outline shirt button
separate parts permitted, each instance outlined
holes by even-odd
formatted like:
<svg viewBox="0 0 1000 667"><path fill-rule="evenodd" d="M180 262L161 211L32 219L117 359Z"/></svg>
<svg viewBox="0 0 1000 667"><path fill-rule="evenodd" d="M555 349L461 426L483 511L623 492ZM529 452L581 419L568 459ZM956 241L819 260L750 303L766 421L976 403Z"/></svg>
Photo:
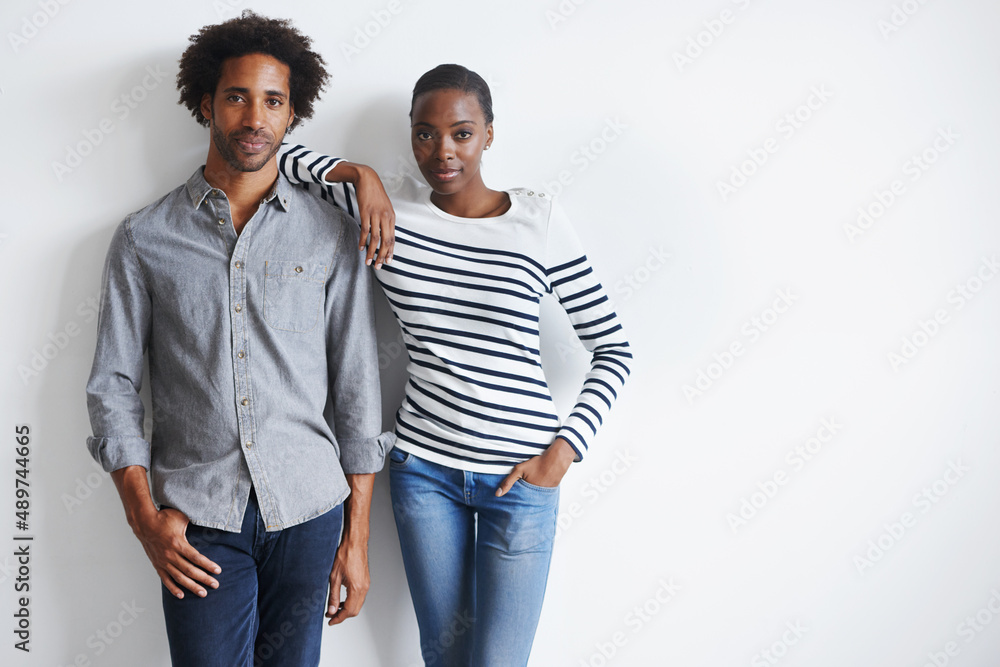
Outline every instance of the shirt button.
<svg viewBox="0 0 1000 667"><path fill-rule="evenodd" d="M247 441L245 444L246 448L251 448L252 444L252 442L251 441Z"/></svg>
<svg viewBox="0 0 1000 667"><path fill-rule="evenodd" d="M301 266L297 266L295 269L295 270L296 273L300 273L304 270L303 269Z"/></svg>
<svg viewBox="0 0 1000 667"><path fill-rule="evenodd" d="M245 355L244 351L240 350L238 353L238 358L242 359Z"/></svg>
<svg viewBox="0 0 1000 667"><path fill-rule="evenodd" d="M214 196L218 196L220 195L220 191L217 189L213 189L210 193Z"/></svg>
<svg viewBox="0 0 1000 667"><path fill-rule="evenodd" d="M538 197L545 197L545 193L539 193Z"/></svg>
<svg viewBox="0 0 1000 667"><path fill-rule="evenodd" d="M242 311L242 306L239 304L237 304L234 309L236 313L237 312L238 313Z"/></svg>
<svg viewBox="0 0 1000 667"><path fill-rule="evenodd" d="M534 192L529 190L527 193L528 196L533 196L534 194Z"/></svg>
<svg viewBox="0 0 1000 667"><path fill-rule="evenodd" d="M243 406L247 406L249 403L249 402L248 398L244 397L243 399L242 397L241 403Z"/></svg>
<svg viewBox="0 0 1000 667"><path fill-rule="evenodd" d="M236 261L238 262L235 262L235 268L239 269L242 268L242 265L240 261Z"/></svg>
<svg viewBox="0 0 1000 667"><path fill-rule="evenodd" d="M225 225L226 223L225 219L223 218L219 218L218 220L218 224L221 225Z"/></svg>

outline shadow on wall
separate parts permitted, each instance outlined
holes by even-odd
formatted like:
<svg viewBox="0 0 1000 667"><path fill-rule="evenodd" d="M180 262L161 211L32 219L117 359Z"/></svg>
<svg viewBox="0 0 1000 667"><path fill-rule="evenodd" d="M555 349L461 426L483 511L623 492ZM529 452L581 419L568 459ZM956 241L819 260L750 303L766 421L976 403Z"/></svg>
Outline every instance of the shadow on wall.
<svg viewBox="0 0 1000 667"><path fill-rule="evenodd" d="M103 654L113 660L138 655L168 655L163 626L158 579L127 524L112 480L88 454L85 441L90 432L85 392L96 340L97 309L103 260L115 225L110 225L77 241L65 265L56 337L77 327L80 333L70 339L37 378L39 411L44 417L36 428L38 446L34 448L34 466L44 473L44 494L36 496L37 516L45 518L43 554L52 554L39 568L66 603L49 609L55 636L45 642L56 660L72 662L82 656L91 661Z"/></svg>
<svg viewBox="0 0 1000 667"><path fill-rule="evenodd" d="M369 550L371 585L360 619L373 619L365 624L369 640L365 648L374 648L376 658L371 665L400 665L417 664L419 645L416 622L404 574L389 492L388 467L376 477L371 520L371 534ZM300 141L311 148L375 166L384 182L388 173L383 165L393 163L401 153L412 161L409 142L408 106L402 108L397 98L380 98L350 119L318 117L313 119L313 129L327 125L337 126L341 131L319 134L345 136L347 140L342 146L313 145ZM405 384L407 355L398 326L380 286L375 291L375 303L384 430L394 429L396 411L401 403ZM342 625L344 636L342 640L335 632L324 645L326 654L335 652L339 643L360 631L353 620ZM384 637L393 637L395 641L385 641Z"/></svg>

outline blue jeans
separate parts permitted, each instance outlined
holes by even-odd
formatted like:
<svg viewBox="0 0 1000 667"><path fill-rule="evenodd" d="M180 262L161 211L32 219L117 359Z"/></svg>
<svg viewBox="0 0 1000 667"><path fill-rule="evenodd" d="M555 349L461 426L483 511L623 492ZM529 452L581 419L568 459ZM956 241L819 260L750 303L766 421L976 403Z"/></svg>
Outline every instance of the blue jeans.
<svg viewBox="0 0 1000 667"><path fill-rule="evenodd" d="M390 455L390 478L392 502L406 575L418 622L423 660L428 667L523 667L527 663L543 601L556 529L559 489L534 486L520 479L503 498L493 495L505 475L475 473L442 466L394 448Z"/></svg>
<svg viewBox="0 0 1000 667"><path fill-rule="evenodd" d="M251 492L240 533L231 533L189 524L186 535L192 546L221 567L218 590L209 589L205 599L186 591L183 599L177 599L161 584L164 612L172 664L178 667L299 667L319 664L320 648L330 575L340 538L343 510L342 504L307 522L274 532L267 532L259 511L255 493Z"/></svg>

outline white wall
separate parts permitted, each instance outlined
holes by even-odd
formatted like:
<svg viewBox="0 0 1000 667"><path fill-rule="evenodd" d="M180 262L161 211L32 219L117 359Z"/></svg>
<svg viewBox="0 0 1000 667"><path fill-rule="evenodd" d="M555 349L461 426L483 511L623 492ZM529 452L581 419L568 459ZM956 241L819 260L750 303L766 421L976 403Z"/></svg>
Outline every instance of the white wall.
<svg viewBox="0 0 1000 667"><path fill-rule="evenodd" d="M408 162L407 94L420 73L442 62L462 62L490 80L496 101L496 139L485 168L489 185L558 189L615 301L636 349L637 369L590 456L564 480L562 525L531 665L684 665L921 666L927 663L987 667L1000 652L1000 593L998 347L1000 280L981 281L998 255L998 8L987 0L913 0L649 2L608 0L477 3L365 0L350 3L181 0L166 2L6 0L0 8L5 210L0 225L3 371L0 506L1 662L7 665L168 665L157 579L125 522L113 484L93 468L83 442L89 430L83 391L96 338L92 311L107 243L120 218L180 184L205 157L208 135L176 104L175 65L189 35L247 5L271 16L287 16L315 39L333 74L333 86L296 139L377 166L388 179ZM326 632L323 665L417 665L417 631L403 577L384 476L380 476L373 520L371 595L361 617ZM31 424L32 654L13 650L14 424ZM557 308L546 309L546 363L562 407L568 407L586 362ZM101 139L71 172L57 175L52 165L89 136ZM399 397L400 358L385 369L386 415ZM878 197L892 202L868 228L851 231L861 206L878 213ZM123 603L143 610L108 644L96 632L116 633ZM807 462L793 453L819 433L828 441ZM380 335L389 352L396 330L382 307ZM719 188L737 168L750 174L724 197ZM894 368L890 352L904 357L903 338L916 342L915 354ZM365 29L377 34L351 55L343 50ZM37 353L50 356L36 374L21 377ZM792 303L780 316L769 310L783 292ZM685 396L702 371L701 395ZM115 99L145 97L129 109Z"/></svg>

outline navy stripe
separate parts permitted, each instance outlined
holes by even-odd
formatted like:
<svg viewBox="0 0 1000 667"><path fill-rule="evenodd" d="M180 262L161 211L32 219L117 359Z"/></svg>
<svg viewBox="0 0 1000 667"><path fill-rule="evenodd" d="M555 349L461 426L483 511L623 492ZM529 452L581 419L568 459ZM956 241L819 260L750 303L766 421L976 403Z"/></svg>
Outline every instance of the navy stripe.
<svg viewBox="0 0 1000 667"><path fill-rule="evenodd" d="M397 308L414 312L420 312L472 320L501 326L507 328L513 329L527 334L538 335L537 330L490 318L471 314L444 310L406 304L401 303L391 298L386 293L386 297L390 304Z"/></svg>
<svg viewBox="0 0 1000 667"><path fill-rule="evenodd" d="M448 242L408 230L408 233L427 242L454 249L491 255L511 257L519 259L537 268L544 273L545 271L544 267L531 257L521 254L508 251L484 248Z"/></svg>
<svg viewBox="0 0 1000 667"><path fill-rule="evenodd" d="M436 389L447 393L464 401L492 409L498 410L558 421L559 417L556 415L520 408L493 403L471 397L467 395L437 384L430 384ZM424 380L410 377L410 383L422 382Z"/></svg>
<svg viewBox="0 0 1000 667"><path fill-rule="evenodd" d="M509 393L547 400L551 400L549 396L541 393L494 384L461 375L449 367L441 367L422 360L410 358L410 362L416 365L431 369L438 371L446 371L452 376L465 382L486 388Z"/></svg>
<svg viewBox="0 0 1000 667"><path fill-rule="evenodd" d="M444 425L458 432L487 440L502 442L507 442L513 444L530 447L538 447L537 443L507 437L494 434L484 433L480 432L460 426L428 411L414 400L412 396L407 396L407 402L426 418L430 420Z"/></svg>
<svg viewBox="0 0 1000 667"><path fill-rule="evenodd" d="M574 417L574 416L588 424L592 430L594 435L595 433L596 435L597 429L591 421L587 417L582 414L575 411L569 415L570 418Z"/></svg>
<svg viewBox="0 0 1000 667"><path fill-rule="evenodd" d="M411 336L415 339L425 343L436 343L451 348L465 350L488 356L500 358L504 358L521 363L525 363L534 366L541 367L541 364L536 360L517 355L494 351L484 348L460 344L452 341L424 336L418 336L411 333Z"/></svg>
<svg viewBox="0 0 1000 667"><path fill-rule="evenodd" d="M560 285L577 280L585 276L589 275L594 271L588 266L586 269L577 273L551 282L551 286L554 288Z"/></svg>
<svg viewBox="0 0 1000 667"><path fill-rule="evenodd" d="M591 377L585 380L584 384L593 383L602 385L608 389L614 398L617 398L617 393L613 387L608 383L598 378Z"/></svg>
<svg viewBox="0 0 1000 667"><path fill-rule="evenodd" d="M614 327L598 333L597 334L579 335L580 340L593 340L605 337L622 329L621 324L616 324Z"/></svg>
<svg viewBox="0 0 1000 667"><path fill-rule="evenodd" d="M326 167L319 172L325 171L334 160L323 155L321 155L315 160L309 164L307 168L313 177L314 181L318 183L323 183L319 179L317 175L313 171L314 168L322 162L326 161L327 163Z"/></svg>
<svg viewBox="0 0 1000 667"><path fill-rule="evenodd" d="M555 429L551 426L531 424L527 423L522 420L515 420L505 419L477 412L460 406L435 395L417 384L411 385L418 391L436 402L441 404L457 412L464 413L479 419L495 423L505 424L522 428L541 431L549 433L554 433ZM438 416L437 420L447 423Z"/></svg>
<svg viewBox="0 0 1000 667"><path fill-rule="evenodd" d="M344 197L346 202L347 210L348 214L353 218L355 214L349 187L346 182L341 185L343 185Z"/></svg>
<svg viewBox="0 0 1000 667"><path fill-rule="evenodd" d="M400 269L395 265L391 268L391 272L395 274L412 278L417 281L422 282L434 283L451 286L456 288L465 289L476 291L484 291L507 295L533 302L538 301L538 295L530 295L503 288L483 285L479 284L461 283L441 278L435 278L425 275L414 274ZM387 265L385 268L390 269Z"/></svg>
<svg viewBox="0 0 1000 667"><path fill-rule="evenodd" d="M585 329L608 321L616 318L616 314L613 312L601 318L587 322L574 325L574 329Z"/></svg>
<svg viewBox="0 0 1000 667"><path fill-rule="evenodd" d="M564 305L569 302L581 297L589 295L597 291L601 290L602 286L598 283L589 288L571 295L559 298L559 302Z"/></svg>
<svg viewBox="0 0 1000 667"><path fill-rule="evenodd" d="M579 408L585 408L591 411L595 416L600 424L603 424L603 419L599 411L588 403L583 403L581 402L576 405L574 409Z"/></svg>
<svg viewBox="0 0 1000 667"><path fill-rule="evenodd" d="M545 381L511 373L507 373L480 367L469 364L465 364L444 358L434 354L427 350L410 345L406 345L408 350L432 356L449 366L454 366L469 371L477 372L486 375L519 381L548 388Z"/></svg>
<svg viewBox="0 0 1000 667"><path fill-rule="evenodd" d="M571 427L564 425L561 430L569 431L575 435L582 446L587 450L587 442L585 438L577 431ZM582 458L583 452L577 451L578 455Z"/></svg>
<svg viewBox="0 0 1000 667"><path fill-rule="evenodd" d="M458 259L464 262L468 262L493 266L500 266L517 269L523 271L537 281L547 293L549 290L547 283L527 267L517 264L495 260L489 260L460 255L428 247L405 238L405 234L413 233L397 226L395 230L397 235L396 242L401 245L406 245L424 250L428 252L444 256Z"/></svg>
<svg viewBox="0 0 1000 667"><path fill-rule="evenodd" d="M399 323L404 327L410 329L422 329L447 334L475 339L513 347L535 355L540 355L539 350L527 346L508 339L467 331L442 327L438 327L417 323L405 321L400 318Z"/></svg>
<svg viewBox="0 0 1000 667"><path fill-rule="evenodd" d="M605 353L597 354L595 353L592 360L593 362L600 361L608 363L613 363L618 365L625 370L626 374L630 374L630 368L623 362L616 358L612 357L608 357L600 356Z"/></svg>
<svg viewBox="0 0 1000 667"><path fill-rule="evenodd" d="M591 371L598 370L602 370L607 372L613 375L624 385L626 379L615 370L606 366L599 365L595 362L592 362Z"/></svg>
<svg viewBox="0 0 1000 667"><path fill-rule="evenodd" d="M397 262L407 264L426 269L443 273L447 273L510 283L520 286L533 293L541 295L538 291L534 290L530 285L522 281L512 278L504 276L486 274L440 265L436 265L418 261L403 257L394 258L394 263Z"/></svg>
<svg viewBox="0 0 1000 667"><path fill-rule="evenodd" d="M585 387L585 388L581 390L581 395L585 393L593 394L599 397L608 407L610 410L611 404L608 398L598 391L589 387Z"/></svg>
<svg viewBox="0 0 1000 667"><path fill-rule="evenodd" d="M532 315L519 312L511 309L442 296L405 290L382 282L384 289L400 295L406 297L453 304L494 312L534 322L538 322L538 317ZM388 265L383 265L382 270L392 273L398 273L400 272Z"/></svg>
<svg viewBox="0 0 1000 667"><path fill-rule="evenodd" d="M577 265L587 260L585 255L578 258L565 263L561 265L556 266L546 270L546 275L551 275L558 272Z"/></svg>
<svg viewBox="0 0 1000 667"><path fill-rule="evenodd" d="M629 343L625 341L613 342L595 346L594 351L606 351L616 353L631 358L631 353L621 349L630 347Z"/></svg>
<svg viewBox="0 0 1000 667"><path fill-rule="evenodd" d="M472 451L495 456L504 456L504 460L490 461L453 453L433 447L417 441L409 440L419 446L451 458L457 458L475 462L488 463L493 463L497 465L509 465L511 458L520 458L516 455L512 455L508 452L472 446L462 443L461 449ZM406 428L417 433L426 438L449 445L455 446L454 441L427 432L406 422L401 415L397 413L397 422ZM404 435L397 430L397 435Z"/></svg>
<svg viewBox="0 0 1000 667"><path fill-rule="evenodd" d="M572 308L566 309L567 314L573 314L577 312L583 311L600 304L608 301L608 297L605 295L597 299L586 304Z"/></svg>

